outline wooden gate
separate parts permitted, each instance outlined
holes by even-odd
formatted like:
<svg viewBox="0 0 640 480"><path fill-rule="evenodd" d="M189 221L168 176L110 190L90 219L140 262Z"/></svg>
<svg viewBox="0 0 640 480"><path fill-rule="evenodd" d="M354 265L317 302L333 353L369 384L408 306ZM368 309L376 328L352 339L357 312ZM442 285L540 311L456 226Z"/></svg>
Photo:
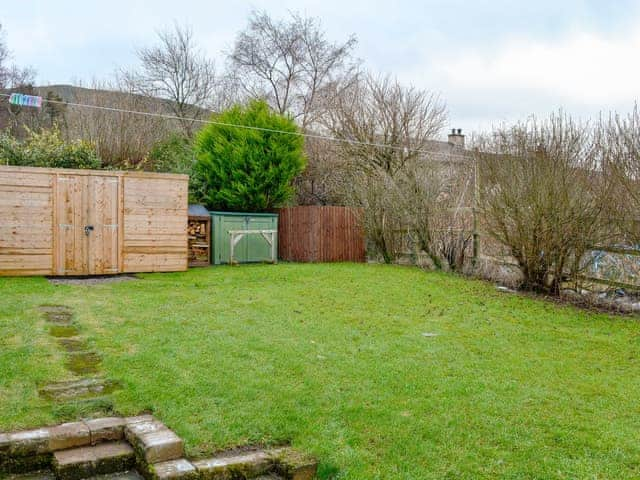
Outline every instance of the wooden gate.
<svg viewBox="0 0 640 480"><path fill-rule="evenodd" d="M119 197L119 178L110 176L60 175L57 179L56 191L57 221L58 230L56 252L57 275L89 275L115 273L119 271Z"/></svg>

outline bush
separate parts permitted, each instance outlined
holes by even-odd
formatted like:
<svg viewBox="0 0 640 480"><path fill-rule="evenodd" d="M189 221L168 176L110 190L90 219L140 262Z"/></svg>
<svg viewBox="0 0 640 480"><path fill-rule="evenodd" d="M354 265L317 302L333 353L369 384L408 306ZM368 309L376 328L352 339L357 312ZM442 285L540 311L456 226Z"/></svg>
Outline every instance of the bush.
<svg viewBox="0 0 640 480"><path fill-rule="evenodd" d="M196 140L196 150L198 157L194 170L196 191L199 200L212 210L268 211L285 204L294 194L292 183L295 177L304 170L303 138L295 134L298 130L293 120L271 111L265 102L255 100L244 106L236 106L211 118L219 124L210 124L199 133ZM264 130L257 130L233 127L229 124L251 126L263 129L291 132L287 134Z"/></svg>
<svg viewBox="0 0 640 480"><path fill-rule="evenodd" d="M10 165L61 168L96 169L101 167L101 162L97 155L94 147L90 143L79 140L65 143L57 127L50 130L41 130L40 132L28 131L28 135L24 142L19 141L7 134L0 135L0 163Z"/></svg>
<svg viewBox="0 0 640 480"><path fill-rule="evenodd" d="M187 174L191 174L196 159L192 142L188 139L181 135L174 133L166 139L155 144L152 148L145 163L148 170L158 172Z"/></svg>
<svg viewBox="0 0 640 480"><path fill-rule="evenodd" d="M558 294L565 276L575 280L580 270L586 266L580 261L589 249L609 242L615 235L608 208L612 201L612 181L602 168L602 157L593 130L586 125L580 125L563 116L552 116L547 122L532 121L494 132L493 136L480 146L478 158L479 186L479 204L486 232L500 243L506 246L522 272L524 288Z"/></svg>

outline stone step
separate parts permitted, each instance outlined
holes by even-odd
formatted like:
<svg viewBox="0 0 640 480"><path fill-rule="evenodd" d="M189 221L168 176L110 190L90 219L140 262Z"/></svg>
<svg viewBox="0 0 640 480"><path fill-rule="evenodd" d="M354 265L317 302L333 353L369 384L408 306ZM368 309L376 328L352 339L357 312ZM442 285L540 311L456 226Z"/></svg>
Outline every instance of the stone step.
<svg viewBox="0 0 640 480"><path fill-rule="evenodd" d="M5 480L55 480L55 477L52 471L48 470L41 470L28 473L20 474L14 474L3 477L0 472L0 478L3 478Z"/></svg>
<svg viewBox="0 0 640 480"><path fill-rule="evenodd" d="M152 464L174 460L181 458L184 453L183 440L159 421L151 417L144 420L135 422L129 421L125 428L125 435L127 439L147 464Z"/></svg>
<svg viewBox="0 0 640 480"><path fill-rule="evenodd" d="M151 478L155 480L197 480L201 478L201 476L193 464L184 458L181 458L149 465L148 469ZM228 477L219 477L222 479Z"/></svg>
<svg viewBox="0 0 640 480"><path fill-rule="evenodd" d="M122 472L95 476L86 480L143 480L142 476L132 469L131 471Z"/></svg>
<svg viewBox="0 0 640 480"><path fill-rule="evenodd" d="M57 480L51 470L45 470L43 471L39 471L23 474L15 474L4 477L0 477L4 480ZM133 470L128 471L108 474L107 474L90 477L85 480L143 480L142 476Z"/></svg>
<svg viewBox="0 0 640 480"><path fill-rule="evenodd" d="M312 456L301 452L290 447L283 447L270 450L268 452L275 466L275 471L283 477L290 480L311 480L316 477L318 464L317 460Z"/></svg>
<svg viewBox="0 0 640 480"><path fill-rule="evenodd" d="M135 455L131 446L124 441L103 443L93 446L69 449L55 452L53 456L53 468L57 478L61 480L80 480L94 476L128 471L133 468L135 461Z"/></svg>
<svg viewBox="0 0 640 480"><path fill-rule="evenodd" d="M227 479L251 479L260 478L264 480L269 479L308 480L314 479L317 471L317 461L312 457L301 453L289 447L283 447L266 450L256 450L245 452L236 452L224 453L215 457L192 462L202 479L208 480Z"/></svg>
<svg viewBox="0 0 640 480"><path fill-rule="evenodd" d="M255 451L230 455L223 455L211 458L196 461L192 463L205 479L230 478L252 478L272 472L273 463L270 455L265 452L261 451Z"/></svg>

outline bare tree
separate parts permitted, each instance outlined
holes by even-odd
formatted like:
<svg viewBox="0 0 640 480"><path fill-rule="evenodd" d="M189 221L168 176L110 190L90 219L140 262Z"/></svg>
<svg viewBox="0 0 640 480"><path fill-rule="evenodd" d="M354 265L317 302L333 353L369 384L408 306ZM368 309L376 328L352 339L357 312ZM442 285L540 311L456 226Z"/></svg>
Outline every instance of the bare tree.
<svg viewBox="0 0 640 480"><path fill-rule="evenodd" d="M301 205L339 205L345 202L342 193L346 190L345 181L345 172L349 166L341 156L340 147L334 142L311 137L305 139L305 151L307 159L307 165L305 169L295 180L296 196L297 203Z"/></svg>
<svg viewBox="0 0 640 480"><path fill-rule="evenodd" d="M342 197L347 205L364 209L363 224L368 245L367 251L377 254L386 263L393 263L399 256L402 249L402 237L397 233L406 227L398 208L401 203L395 181L387 172L377 169L365 172L361 170L344 169Z"/></svg>
<svg viewBox="0 0 640 480"><path fill-rule="evenodd" d="M8 64L12 56L5 40L5 34L3 30L2 24L0 24L0 89L10 89L26 85L32 85L35 75L34 70L28 67L21 68L14 64Z"/></svg>
<svg viewBox="0 0 640 480"><path fill-rule="evenodd" d="M565 278L575 278L585 265L581 262L585 253L593 247L607 243L616 235L611 226L609 210L613 188L611 177L603 168L602 155L594 140L594 134L589 125L579 124L562 115L552 115L547 121L539 122L534 119L510 128L500 129L479 145L478 156L479 186L479 206L486 232L496 240L507 247L511 255L517 262L524 278L523 288L558 293Z"/></svg>
<svg viewBox="0 0 640 480"><path fill-rule="evenodd" d="M327 40L319 20L292 14L288 21L276 21L265 12L253 11L246 29L239 33L229 59L232 67L236 72L242 86L250 97L264 97L274 109L282 114L290 114L299 122L303 129L309 128L333 95L340 90L337 86L346 83L352 77L357 65L351 56L357 40L352 36L342 43L333 43Z"/></svg>
<svg viewBox="0 0 640 480"><path fill-rule="evenodd" d="M208 108L211 103L216 84L214 62L202 55L195 42L192 30L188 27L175 24L173 28L158 32L159 44L139 49L137 53L141 66L139 71L129 72L122 72L121 78L133 92L147 96L165 99L168 110L178 117L181 128L186 136L191 137L194 132L195 119L203 118L210 113Z"/></svg>
<svg viewBox="0 0 640 480"><path fill-rule="evenodd" d="M14 64L10 64L11 56L11 52L6 44L4 32L0 23L0 90L9 91L19 91L23 93L35 95L38 93L34 91L35 71L29 67L20 67ZM0 114L0 129L8 129L15 135L22 137L28 128L34 129L39 127L42 116L38 111L31 108L24 108L6 103L6 107Z"/></svg>
<svg viewBox="0 0 640 480"><path fill-rule="evenodd" d="M473 173L471 158L467 161L459 160L460 156L452 157L443 152L425 154L406 163L401 173L395 176L395 187L398 191L399 202L397 211L416 247L426 253L436 269L461 271L469 257L473 234L473 224L471 210L473 191Z"/></svg>
<svg viewBox="0 0 640 480"><path fill-rule="evenodd" d="M606 122L601 120L600 124L598 141L603 154L604 163L615 177L617 187L611 207L615 209L612 214L618 222L624 236L622 240L636 245L640 244L640 110L636 104L633 111L625 117L611 114Z"/></svg>
<svg viewBox="0 0 640 480"><path fill-rule="evenodd" d="M405 163L420 157L443 127L447 117L445 105L436 94L411 87L402 86L398 81L388 76L382 77L367 75L339 95L335 96L332 105L324 117L324 124L331 133L342 140L343 154L358 164L360 168L378 168L393 176L402 169Z"/></svg>
<svg viewBox="0 0 640 480"><path fill-rule="evenodd" d="M386 262L393 262L398 256L408 234L420 226L424 241L419 242L423 248L428 248L429 254L440 261L440 256L435 251L435 240L426 237L433 234L435 205L430 202L437 199L445 179L437 177L437 170L431 170L424 152L432 148L433 137L441 130L446 118L445 106L436 95L409 87L405 87L389 77L376 77L367 74L351 84L348 89L333 97L331 107L323 114L322 122L326 129L339 140L335 145L334 150L339 168L333 168L341 175L331 177L330 187L335 190L333 196L343 199L344 204L365 208L364 224L369 242ZM413 215L420 214L420 225ZM424 208L418 212L418 202Z"/></svg>

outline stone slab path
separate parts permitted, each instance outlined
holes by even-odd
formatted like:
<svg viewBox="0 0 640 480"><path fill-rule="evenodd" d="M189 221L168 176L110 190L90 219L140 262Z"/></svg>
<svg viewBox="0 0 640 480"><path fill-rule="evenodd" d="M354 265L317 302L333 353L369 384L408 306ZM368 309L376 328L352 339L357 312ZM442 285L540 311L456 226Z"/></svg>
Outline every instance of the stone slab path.
<svg viewBox="0 0 640 480"><path fill-rule="evenodd" d="M105 378L101 375L101 356L91 348L81 333L80 327L74 318L74 314L71 308L63 305L41 305L40 310L47 321L50 335L54 337L65 356L65 367L76 378L72 380L51 383L40 388L39 393L42 397L62 405L71 404L76 407L85 415L110 413L113 405L109 394L120 387L119 381Z"/></svg>

